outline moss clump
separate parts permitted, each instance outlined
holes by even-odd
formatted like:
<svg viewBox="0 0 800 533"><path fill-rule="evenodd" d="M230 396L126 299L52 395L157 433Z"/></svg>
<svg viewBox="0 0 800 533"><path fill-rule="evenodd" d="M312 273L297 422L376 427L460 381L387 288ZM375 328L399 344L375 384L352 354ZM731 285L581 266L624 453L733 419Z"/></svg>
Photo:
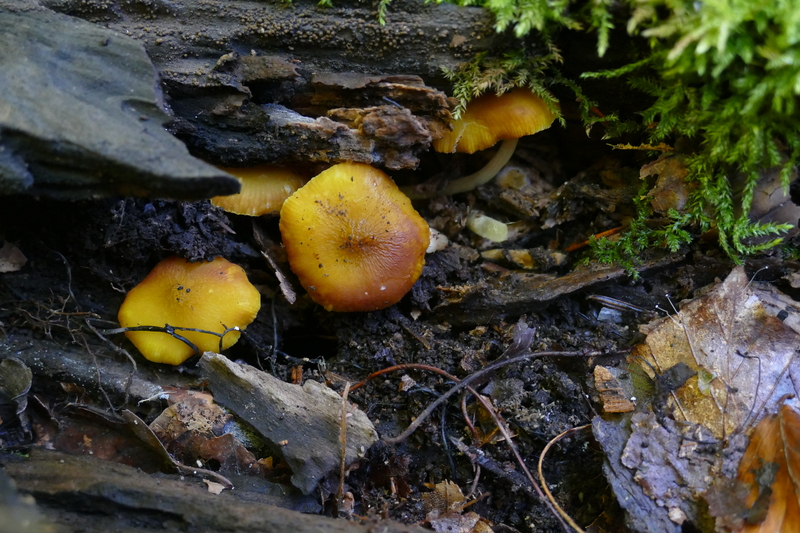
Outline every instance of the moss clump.
<svg viewBox="0 0 800 533"><path fill-rule="evenodd" d="M790 173L800 155L800 136L797 132L800 85L800 15L793 2L753 2L749 0L591 0L582 3L569 0L457 0L453 3L482 5L495 14L497 31L511 29L520 37L534 31L540 33L543 53L514 52L500 59L481 56L449 76L454 82L454 92L462 103L486 91L502 92L514 86L529 86L539 95L550 95L546 88L554 82L570 86L580 99L587 128L600 119L589 112L594 103L581 92L579 85L562 77L554 68L561 59L557 47L560 29L597 31L597 56L605 54L614 25L626 26L631 39L647 45L645 57L615 70L586 73L585 77L617 78L651 97L652 105L639 111L639 123L620 123L614 115L603 117L609 136L637 128L646 142L654 144L685 138L695 148L687 158L688 180L698 184L686 211L673 213L669 223L661 229L631 226L629 238L595 246L601 258L634 257L642 247L660 241L671 247L688 239L694 233L716 229L721 247L734 258L775 246L791 225L751 222L748 216L761 171L780 166L783 186L788 189ZM745 188L735 199L730 180L735 176L744 176ZM754 243L754 237L774 236L770 241Z"/></svg>

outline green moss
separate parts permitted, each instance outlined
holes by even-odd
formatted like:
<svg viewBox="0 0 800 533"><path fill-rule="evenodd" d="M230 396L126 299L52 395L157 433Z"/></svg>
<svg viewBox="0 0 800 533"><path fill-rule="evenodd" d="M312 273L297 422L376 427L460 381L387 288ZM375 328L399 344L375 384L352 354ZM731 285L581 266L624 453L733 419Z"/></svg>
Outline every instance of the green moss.
<svg viewBox="0 0 800 533"><path fill-rule="evenodd" d="M644 224L632 224L625 237L594 246L600 259L635 258L641 247L660 243L671 248L700 232L717 229L721 247L733 258L764 250L781 243L780 235L792 226L785 224L757 224L747 218L762 170L780 166L784 188L788 188L789 176L800 155L798 100L800 93L800 12L793 1L755 2L748 0L591 0L584 2L561 0L458 0L454 3L483 5L495 14L497 31L511 29L519 37L535 32L542 47L538 52L511 52L500 58L481 55L455 72L447 71L462 109L468 100L488 91L503 92L514 86L527 86L554 103L549 87L556 82L571 88L580 104L587 129L602 119L609 136L638 129L643 143L674 142L681 137L697 148L687 157L688 179L699 184L685 213L673 213L668 224L658 230ZM594 31L597 35L597 56L602 56L610 45L610 34L615 25L628 27L629 39L647 45L648 55L619 69L583 74L587 77L617 79L631 89L649 96L640 100L653 103L639 111L639 124L621 123L614 114L600 118L590 113L594 103L573 80L566 80L555 68L560 61L558 38L569 38L569 30ZM733 176L744 176L744 193L735 199L730 183ZM753 244L753 237L774 236L770 241Z"/></svg>

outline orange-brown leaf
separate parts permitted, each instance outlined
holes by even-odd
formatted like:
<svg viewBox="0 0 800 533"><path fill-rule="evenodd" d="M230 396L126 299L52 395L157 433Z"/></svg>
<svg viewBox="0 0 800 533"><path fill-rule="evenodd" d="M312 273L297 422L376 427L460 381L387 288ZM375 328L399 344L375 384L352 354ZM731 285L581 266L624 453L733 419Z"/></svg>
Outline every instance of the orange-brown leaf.
<svg viewBox="0 0 800 533"><path fill-rule="evenodd" d="M750 443L739 466L739 479L751 487L747 502L749 512L742 531L746 533L786 533L800 531L800 414L785 404L777 415L766 417L759 423L751 437Z"/></svg>

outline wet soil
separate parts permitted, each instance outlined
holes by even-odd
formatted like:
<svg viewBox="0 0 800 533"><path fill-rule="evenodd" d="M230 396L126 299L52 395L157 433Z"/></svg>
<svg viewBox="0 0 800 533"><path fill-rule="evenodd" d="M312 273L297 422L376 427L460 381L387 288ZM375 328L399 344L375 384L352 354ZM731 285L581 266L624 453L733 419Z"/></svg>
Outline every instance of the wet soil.
<svg viewBox="0 0 800 533"><path fill-rule="evenodd" d="M513 340L513 327L519 319L537 330L531 350L602 351L606 357L549 357L510 367L488 377L478 389L490 397L512 429L521 454L532 468L545 444L564 430L589 423L596 412L587 379L594 364L617 365L622 352L640 339L636 325L648 318L628 311L612 322L598 317L600 307L580 293L556 298L547 307L477 325L452 325L437 309L444 288L478 283L482 278L502 276L488 262L463 259L463 247L454 246L430 255L418 285L402 302L388 309L370 313L335 314L323 311L300 292L299 302L291 306L280 294L274 273L257 250L262 246L253 239L253 223L279 243L275 219L253 219L228 215L204 201L190 203L139 199L112 199L74 203L54 202L27 197L0 198L1 225L6 239L17 244L29 258L23 269L0 276L0 304L4 355L30 356L46 343L70 351L89 351L101 367L107 359L127 366L125 358L90 332L82 321L89 316L97 328L112 327L124 295L164 256L175 254L197 261L221 255L243 266L263 295L263 311L227 355L290 380L292 368L303 366L305 379L360 381L371 373L399 363L424 363L462 378L501 356ZM470 439L456 400L428 419L408 440L396 446L378 445L370 450L346 483L355 496L357 515L381 514L409 524L426 519L421 495L445 479L483 496L469 509L494 524L523 531L555 531L561 526L545 505L526 491L512 456L500 437L486 437L480 449L500 467L500 476L484 467L479 478L469 459L456 451L452 439ZM614 504L601 470L603 458L586 431L562 439L548 454L544 473L558 502L583 525L614 514ZM427 371L406 370L375 378L349 397L368 414L382 437L394 436L453 383ZM647 304L665 303L667 293L681 299L728 267L728 262L699 257L683 259L673 270L657 270L636 282L625 277L596 287L592 290ZM92 371L84 376L54 375L51 369L37 368L32 390L41 405L62 405L77 400L107 411L124 407L137 411L147 423L159 413L158 402L141 407L108 384L105 398ZM156 374L159 382L191 387L196 358L176 368L145 362L120 334L109 339L133 353L142 376ZM493 423L469 401L467 407L481 432L491 433ZM271 249L285 273L291 273L275 244ZM64 383L78 383L79 394ZM411 379L400 388L403 375Z"/></svg>

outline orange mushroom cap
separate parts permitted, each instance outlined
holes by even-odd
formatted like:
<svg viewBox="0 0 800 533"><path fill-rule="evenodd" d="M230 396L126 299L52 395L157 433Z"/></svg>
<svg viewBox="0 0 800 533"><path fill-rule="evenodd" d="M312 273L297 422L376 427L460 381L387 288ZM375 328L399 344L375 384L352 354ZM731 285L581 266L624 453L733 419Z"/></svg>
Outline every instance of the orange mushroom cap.
<svg viewBox="0 0 800 533"><path fill-rule="evenodd" d="M528 89L518 88L501 95L486 94L470 101L460 118L452 122L453 130L446 132L442 138L433 141L433 147L437 152L451 153L456 151L470 154L490 147L502 140L514 139L541 131L550 127L556 117L543 100Z"/></svg>
<svg viewBox="0 0 800 533"><path fill-rule="evenodd" d="M192 263L178 257L170 257L158 263L146 278L129 292L119 310L118 319L122 327L146 326L192 328L222 333L228 328L237 327L242 330L254 320L260 308L261 302L260 293L248 280L244 269L222 258L217 258L210 262ZM178 365L193 355L194 351L187 344L167 333L144 331L130 331L125 334L147 360L157 362ZM181 330L176 332L190 341L201 351L217 351L220 347L220 338L213 334ZM230 331L222 339L222 350L226 349L237 342L240 335L239 331Z"/></svg>
<svg viewBox="0 0 800 533"><path fill-rule="evenodd" d="M383 309L399 301L411 288L421 273L430 237L429 226L413 208L410 201L385 173L366 164L342 163L332 167L313 178L285 202L281 211L280 228L291 268L313 300L329 311L351 312Z"/></svg>
<svg viewBox="0 0 800 533"><path fill-rule="evenodd" d="M239 193L227 196L216 196L211 199L212 204L234 214L257 216L279 212L284 201L304 184L307 180L290 170L282 167L269 165L262 165L251 168L220 168L226 172L238 178L241 184L241 189Z"/></svg>

